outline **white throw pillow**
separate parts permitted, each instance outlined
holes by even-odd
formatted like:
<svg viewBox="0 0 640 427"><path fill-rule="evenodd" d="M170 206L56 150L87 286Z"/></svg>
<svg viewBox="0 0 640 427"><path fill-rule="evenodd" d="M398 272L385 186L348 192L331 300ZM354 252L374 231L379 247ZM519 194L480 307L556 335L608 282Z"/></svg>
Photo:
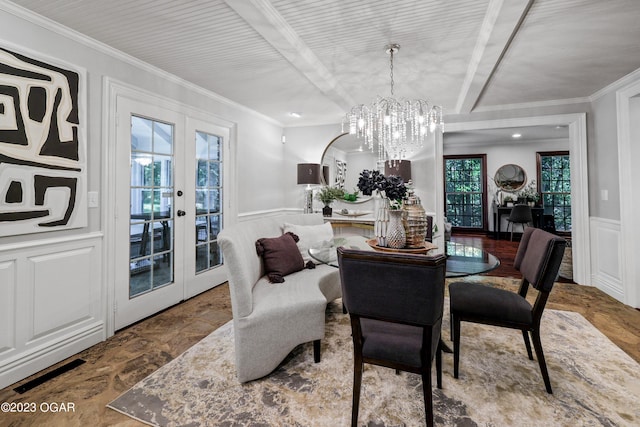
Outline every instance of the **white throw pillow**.
<svg viewBox="0 0 640 427"><path fill-rule="evenodd" d="M285 223L283 229L283 233L291 232L297 235L299 238L297 245L305 262L309 261L313 261L308 252L309 248L314 245L327 241L329 241L334 237L333 230L331 223L328 222L321 225L298 225L289 223Z"/></svg>

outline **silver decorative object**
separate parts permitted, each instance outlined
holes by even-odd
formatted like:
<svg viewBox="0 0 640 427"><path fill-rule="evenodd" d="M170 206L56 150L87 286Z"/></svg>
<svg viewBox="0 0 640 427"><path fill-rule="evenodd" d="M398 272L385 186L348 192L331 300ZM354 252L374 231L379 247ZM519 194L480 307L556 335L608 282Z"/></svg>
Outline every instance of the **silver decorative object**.
<svg viewBox="0 0 640 427"><path fill-rule="evenodd" d="M389 200L378 193L376 193L374 197L375 209L374 232L377 242L377 246L386 247L387 243L386 239L389 220Z"/></svg>
<svg viewBox="0 0 640 427"><path fill-rule="evenodd" d="M405 247L406 241L406 236L404 227L403 220L404 211L400 209L389 210L389 226L388 226L386 239L387 247L394 249L400 249Z"/></svg>

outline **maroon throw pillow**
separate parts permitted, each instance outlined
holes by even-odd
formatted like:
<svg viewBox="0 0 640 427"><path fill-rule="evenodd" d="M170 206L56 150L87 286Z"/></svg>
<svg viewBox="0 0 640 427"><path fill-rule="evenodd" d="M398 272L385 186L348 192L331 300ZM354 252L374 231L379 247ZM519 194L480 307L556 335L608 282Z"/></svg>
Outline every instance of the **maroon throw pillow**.
<svg viewBox="0 0 640 427"><path fill-rule="evenodd" d="M306 267L301 254L296 244L299 239L294 233L288 232L278 237L272 238L261 238L256 241L256 248L258 255L262 257L264 265L265 271L271 283L281 283L285 281L284 276L301 270Z"/></svg>

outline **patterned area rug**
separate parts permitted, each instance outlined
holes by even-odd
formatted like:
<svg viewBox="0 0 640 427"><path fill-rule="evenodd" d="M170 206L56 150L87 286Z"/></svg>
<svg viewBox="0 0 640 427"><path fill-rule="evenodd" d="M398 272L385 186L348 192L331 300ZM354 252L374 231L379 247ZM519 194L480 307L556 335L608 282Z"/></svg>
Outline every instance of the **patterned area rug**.
<svg viewBox="0 0 640 427"><path fill-rule="evenodd" d="M443 389L434 388L434 417L437 425L456 426L631 426L640 424L640 366L577 313L546 310L543 319L543 343L554 394L546 394L537 362L528 360L521 332L463 323L460 379L453 379L451 354L443 354ZM350 424L352 376L352 348L348 316L342 314L339 300L328 306L326 336L323 341L322 362L314 364L310 343L297 347L275 372L265 378L242 385L235 378L232 322L228 323L110 403L109 407L151 425L171 426L345 426ZM397 376L393 370L365 365L361 399L359 424L369 426L424 426L424 411L421 381L419 375L403 373ZM444 338L448 343L448 316L443 326Z"/></svg>

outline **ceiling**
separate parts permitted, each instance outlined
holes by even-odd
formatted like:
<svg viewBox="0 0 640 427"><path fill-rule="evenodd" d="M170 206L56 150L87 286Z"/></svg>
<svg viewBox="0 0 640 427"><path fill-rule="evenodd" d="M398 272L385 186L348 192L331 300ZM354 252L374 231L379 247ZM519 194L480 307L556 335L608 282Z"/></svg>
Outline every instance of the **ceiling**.
<svg viewBox="0 0 640 427"><path fill-rule="evenodd" d="M390 94L389 59L383 48L388 42L402 45L394 60L395 95L399 97L424 98L443 106L446 114L466 113L522 104L536 104L564 100L587 99L596 92L640 67L640 0L295 0L13 0L14 3L272 118L285 126L338 123L352 105L372 102L376 96ZM289 112L300 112L301 118L290 117Z"/></svg>

